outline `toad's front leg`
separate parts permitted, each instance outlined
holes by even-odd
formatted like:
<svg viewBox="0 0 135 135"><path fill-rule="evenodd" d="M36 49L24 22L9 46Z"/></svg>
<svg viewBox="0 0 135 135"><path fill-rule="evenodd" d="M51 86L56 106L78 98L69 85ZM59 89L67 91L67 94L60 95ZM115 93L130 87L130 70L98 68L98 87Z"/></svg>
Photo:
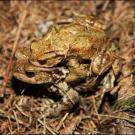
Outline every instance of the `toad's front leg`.
<svg viewBox="0 0 135 135"><path fill-rule="evenodd" d="M87 76L88 72L87 72L89 68L89 64L84 63L86 64L80 64L78 59L76 58L71 58L68 60L68 64L67 62L69 72L65 79L65 83L66 82L69 84L76 84L81 81L85 79Z"/></svg>
<svg viewBox="0 0 135 135"><path fill-rule="evenodd" d="M69 59L67 64L68 68L69 71L67 76L64 76L64 82L55 83L52 87L56 87L53 89L55 89L55 93L57 93L61 95L62 97L60 101L53 105L52 109L51 110L49 115L52 116L58 116L60 113L68 111L73 108L73 107L79 100L79 95L77 91L67 85L70 84L75 84L81 80L85 79L87 75L87 67L86 63L85 65L80 64L78 60L75 58L71 58ZM48 90L51 91L51 90L52 89Z"/></svg>
<svg viewBox="0 0 135 135"><path fill-rule="evenodd" d="M77 85L77 87L75 87L75 90L79 92L95 91L95 87L96 89L98 85L102 80L104 88L107 89L106 92L108 89L112 89L114 87L115 79L115 77L116 79L119 73L121 68L120 61L119 59L115 59L117 58L113 55L112 55L108 52L104 53L101 53L92 59L91 66L90 65L89 75L91 76L87 77L86 82L81 84Z"/></svg>
<svg viewBox="0 0 135 135"><path fill-rule="evenodd" d="M79 100L79 96L78 91L77 93L74 89L70 88L69 87L66 82L61 82L57 84L54 85L56 86L59 91L59 92L62 96L61 100L52 105L48 115L48 117L56 117L63 113L68 112L70 111Z"/></svg>

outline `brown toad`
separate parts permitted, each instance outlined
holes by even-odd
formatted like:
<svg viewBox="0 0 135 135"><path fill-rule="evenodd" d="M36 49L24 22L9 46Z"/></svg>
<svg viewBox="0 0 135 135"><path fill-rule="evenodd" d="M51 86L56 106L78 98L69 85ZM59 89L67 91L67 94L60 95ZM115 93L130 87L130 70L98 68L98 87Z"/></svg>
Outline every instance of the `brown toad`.
<svg viewBox="0 0 135 135"><path fill-rule="evenodd" d="M17 60L16 60L13 72L14 77L22 81L33 84L52 84L52 89L48 87L48 90L52 91L53 87L58 87L54 90L58 92L62 95L61 101L56 103L57 105L57 115L62 111L71 109L74 105L79 99L79 95L77 91L85 91L89 89L96 84L99 77L105 73L108 72L107 78L111 75L114 76L112 80L108 79L105 79L106 84L105 84L107 88L112 87L115 80L115 76L118 74L119 70L119 65L117 65L119 60L114 54L110 46L112 44L108 41L106 33L104 29L104 24L101 20L94 17L82 16L74 18L72 22L65 24L56 24L52 26L47 33L41 40L34 42L26 48L21 49L16 52L16 56ZM56 115L56 113L52 113L49 115Z"/></svg>

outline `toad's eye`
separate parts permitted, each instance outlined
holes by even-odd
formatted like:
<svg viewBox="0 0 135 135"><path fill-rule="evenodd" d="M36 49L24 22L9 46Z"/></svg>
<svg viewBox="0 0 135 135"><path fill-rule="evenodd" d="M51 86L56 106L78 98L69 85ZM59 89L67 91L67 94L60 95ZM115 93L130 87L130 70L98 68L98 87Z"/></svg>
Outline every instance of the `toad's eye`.
<svg viewBox="0 0 135 135"><path fill-rule="evenodd" d="M47 60L38 60L39 64L42 65L46 64L47 62Z"/></svg>
<svg viewBox="0 0 135 135"><path fill-rule="evenodd" d="M35 73L30 71L27 71L25 72L27 76L31 78L35 76Z"/></svg>
<svg viewBox="0 0 135 135"><path fill-rule="evenodd" d="M85 59L78 62L81 64L90 64L91 62L91 60Z"/></svg>

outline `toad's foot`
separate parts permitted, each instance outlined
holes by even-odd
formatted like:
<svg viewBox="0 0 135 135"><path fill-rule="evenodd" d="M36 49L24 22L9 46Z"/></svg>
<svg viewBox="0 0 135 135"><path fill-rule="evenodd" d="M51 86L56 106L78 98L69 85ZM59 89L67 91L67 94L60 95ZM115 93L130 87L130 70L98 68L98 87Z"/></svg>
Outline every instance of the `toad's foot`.
<svg viewBox="0 0 135 135"><path fill-rule="evenodd" d="M57 102L51 106L49 111L48 112L47 117L56 117L60 115L66 113L64 112L69 112L79 100L79 96L78 92L74 91L76 90L71 89L67 92L66 92L61 100L62 101Z"/></svg>

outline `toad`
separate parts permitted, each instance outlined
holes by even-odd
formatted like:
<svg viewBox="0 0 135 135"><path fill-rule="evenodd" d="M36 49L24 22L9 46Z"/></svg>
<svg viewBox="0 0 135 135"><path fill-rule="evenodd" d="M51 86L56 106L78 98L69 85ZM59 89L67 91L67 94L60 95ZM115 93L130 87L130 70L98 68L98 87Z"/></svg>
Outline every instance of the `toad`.
<svg viewBox="0 0 135 135"><path fill-rule="evenodd" d="M74 18L72 22L68 22L65 24L55 24L51 26L45 36L41 39L37 41L32 43L26 47L17 50L16 55L16 59L13 71L13 76L21 81L32 84L42 84L46 85L50 84L50 87L47 89L50 91L55 88L55 92L60 94L62 97L60 101L58 101L48 116L55 116L59 115L63 111L67 111L73 108L73 107L79 100L79 95L78 91L81 92L89 90L95 85L100 77L104 74L107 74L104 78L104 84L106 88L112 88L116 77L120 70L119 59L115 54L115 51L111 48L112 44L108 39L105 29L105 26L103 21L95 17L82 15ZM112 79L108 79L110 75L113 76Z"/></svg>

